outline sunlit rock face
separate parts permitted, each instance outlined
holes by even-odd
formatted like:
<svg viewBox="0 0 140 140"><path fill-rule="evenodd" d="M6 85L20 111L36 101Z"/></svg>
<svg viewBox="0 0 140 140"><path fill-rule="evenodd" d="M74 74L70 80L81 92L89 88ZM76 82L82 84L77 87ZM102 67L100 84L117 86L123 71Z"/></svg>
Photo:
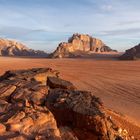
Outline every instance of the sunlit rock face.
<svg viewBox="0 0 140 140"><path fill-rule="evenodd" d="M124 135L118 125L112 120L111 116L107 116L107 110L100 99L96 97L90 92L77 90L75 86L71 82L64 80L59 77L59 72L50 68L33 68L35 69L12 71L7 71L4 75L0 77L0 140L130 140L128 134Z"/></svg>
<svg viewBox="0 0 140 140"><path fill-rule="evenodd" d="M133 60L140 59L140 44L139 44L134 47L125 51L125 53L119 58L122 60Z"/></svg>
<svg viewBox="0 0 140 140"><path fill-rule="evenodd" d="M111 52L115 51L113 50L107 46L100 40L92 37L88 35L80 34L73 34L73 36L69 38L68 42L67 43L65 42L60 43L56 50L52 55L52 57L60 57L58 58L67 57L74 57L75 54L74 53L79 51L79 53L82 52L91 52L100 53L105 52L109 52L113 51Z"/></svg>
<svg viewBox="0 0 140 140"><path fill-rule="evenodd" d="M37 50L34 50L30 49L21 43L11 40L5 39L0 39L0 55L3 56L47 56L47 54L45 52Z"/></svg>

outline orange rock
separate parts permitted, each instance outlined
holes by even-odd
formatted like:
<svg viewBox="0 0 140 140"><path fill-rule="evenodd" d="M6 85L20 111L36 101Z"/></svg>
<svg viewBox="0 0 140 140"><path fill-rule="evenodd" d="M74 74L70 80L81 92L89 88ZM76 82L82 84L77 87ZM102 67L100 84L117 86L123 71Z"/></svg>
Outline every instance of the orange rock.
<svg viewBox="0 0 140 140"><path fill-rule="evenodd" d="M23 44L13 40L4 39L0 39L0 55L3 56L43 56L41 57L48 56L46 55L48 54L43 51L39 51L33 50L28 48L24 45Z"/></svg>
<svg viewBox="0 0 140 140"><path fill-rule="evenodd" d="M5 131L6 133L6 129L5 124L4 126L1 122L0 125L0 135L4 133Z"/></svg>
<svg viewBox="0 0 140 140"><path fill-rule="evenodd" d="M107 46L100 40L92 37L88 35L80 34L73 34L73 35L68 41L68 43L64 42L59 44L59 45L55 51L51 54L51 57L56 58L71 57L75 57L79 55L80 56L82 52L87 52L85 53L94 52L98 53L103 52L109 52L113 51L111 52L115 51L113 50Z"/></svg>

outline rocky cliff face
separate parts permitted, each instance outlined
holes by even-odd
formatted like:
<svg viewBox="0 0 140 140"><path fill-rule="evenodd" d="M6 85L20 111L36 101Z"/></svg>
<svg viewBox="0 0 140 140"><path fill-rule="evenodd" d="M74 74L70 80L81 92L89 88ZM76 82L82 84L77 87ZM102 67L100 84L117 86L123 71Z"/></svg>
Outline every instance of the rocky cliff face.
<svg viewBox="0 0 140 140"><path fill-rule="evenodd" d="M66 57L74 57L75 53L79 52L79 54L80 56L80 53L85 52L94 52L99 53L104 52L108 52L115 51L113 50L107 46L100 40L92 37L88 35L80 34L73 34L73 35L70 39L69 37L68 43L62 42L64 43L60 43L58 47L54 53L53 52L52 57L56 58L59 57L57 58Z"/></svg>
<svg viewBox="0 0 140 140"><path fill-rule="evenodd" d="M44 56L48 56L47 55L46 53L42 51L34 50L28 48L24 45L18 42L5 39L0 39L0 55L3 56L42 56L40 57Z"/></svg>
<svg viewBox="0 0 140 140"><path fill-rule="evenodd" d="M119 128L118 125L114 123L110 116L108 116L101 100L93 95L92 93L85 91L80 91L76 89L74 85L70 82L59 78L59 73L49 68L34 68L36 69L13 71L7 71L4 75L0 77L0 139L9 140L73 140L130 140L129 135L126 130Z"/></svg>
<svg viewBox="0 0 140 140"><path fill-rule="evenodd" d="M126 52L119 58L122 60L133 60L140 59L140 44L138 44L138 45L130 49L126 50Z"/></svg>

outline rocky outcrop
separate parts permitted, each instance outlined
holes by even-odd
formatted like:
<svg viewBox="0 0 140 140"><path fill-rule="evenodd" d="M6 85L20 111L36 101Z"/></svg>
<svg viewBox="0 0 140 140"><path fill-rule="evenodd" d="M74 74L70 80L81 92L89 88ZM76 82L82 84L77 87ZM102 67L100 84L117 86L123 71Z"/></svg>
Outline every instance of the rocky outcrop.
<svg viewBox="0 0 140 140"><path fill-rule="evenodd" d="M47 84L50 88L54 89L57 88L66 89L70 89L72 90L77 89L75 87L71 82L67 81L64 80L56 77L49 77L47 80Z"/></svg>
<svg viewBox="0 0 140 140"><path fill-rule="evenodd" d="M128 133L124 134L116 124L112 120L110 116L108 116L101 100L93 95L91 92L77 90L74 85L70 82L60 79L58 71L53 70L49 68L35 68L29 70L7 71L4 75L0 77L0 139L9 140L73 140L126 140L130 140Z"/></svg>
<svg viewBox="0 0 140 140"><path fill-rule="evenodd" d="M91 52L99 53L104 52L113 52L116 50L113 50L109 47L104 44L101 40L94 38L88 35L80 34L73 34L73 35L70 39L69 37L68 43L62 42L64 43L60 43L56 50L51 54L51 57L55 58L72 57L76 57L78 55L80 56L81 53L86 52L86 53Z"/></svg>
<svg viewBox="0 0 140 140"><path fill-rule="evenodd" d="M47 56L47 53L43 52L45 51L33 50L28 48L24 45L18 42L10 40L4 39L0 39L0 56L30 56L43 57Z"/></svg>
<svg viewBox="0 0 140 140"><path fill-rule="evenodd" d="M135 60L140 58L140 44L138 44L138 45L130 49L126 50L126 52L119 58L122 60Z"/></svg>

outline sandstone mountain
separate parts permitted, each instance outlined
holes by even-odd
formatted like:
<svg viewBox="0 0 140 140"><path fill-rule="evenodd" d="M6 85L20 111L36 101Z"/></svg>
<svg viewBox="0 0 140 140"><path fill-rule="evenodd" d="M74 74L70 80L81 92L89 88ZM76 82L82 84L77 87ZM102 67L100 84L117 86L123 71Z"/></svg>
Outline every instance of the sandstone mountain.
<svg viewBox="0 0 140 140"><path fill-rule="evenodd" d="M133 60L140 59L140 44L138 44L138 45L130 49L126 50L126 52L119 58L122 60Z"/></svg>
<svg viewBox="0 0 140 140"><path fill-rule="evenodd" d="M88 35L80 34L73 34L73 36L69 38L68 43L64 42L60 43L56 50L51 54L51 57L56 58L70 57L74 57L79 56L85 53L86 54L90 52L94 53L111 52L115 52L115 50L113 50L109 47L104 44L101 40L94 38Z"/></svg>
<svg viewBox="0 0 140 140"><path fill-rule="evenodd" d="M28 70L7 71L4 75L0 77L0 139L3 140L131 140L131 137L127 131L127 130L120 128L120 126L114 122L113 118L107 114L107 109L103 105L102 101L98 98L94 96L91 92L77 90L75 86L71 82L63 80L59 76L59 72L48 68L36 68Z"/></svg>
<svg viewBox="0 0 140 140"><path fill-rule="evenodd" d="M34 50L28 48L24 45L18 42L10 40L4 39L0 39L0 56L31 56L44 57L48 55L45 53L45 52L37 50L38 51Z"/></svg>

